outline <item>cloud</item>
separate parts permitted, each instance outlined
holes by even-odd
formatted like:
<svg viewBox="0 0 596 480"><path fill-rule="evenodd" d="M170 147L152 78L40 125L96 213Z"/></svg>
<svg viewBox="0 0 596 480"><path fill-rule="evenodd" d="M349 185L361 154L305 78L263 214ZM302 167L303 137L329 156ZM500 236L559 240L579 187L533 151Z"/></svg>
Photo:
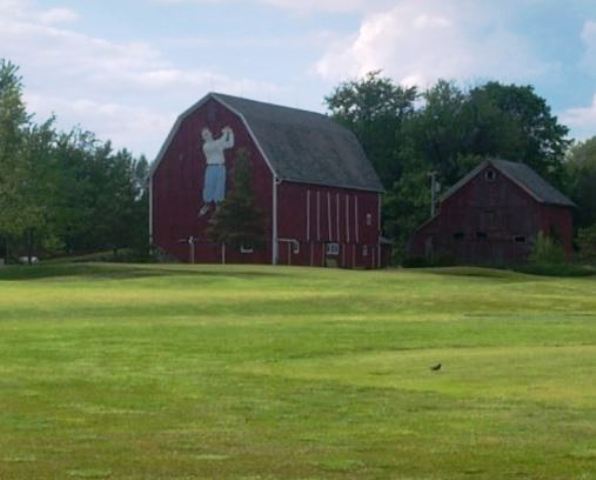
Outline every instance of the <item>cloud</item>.
<svg viewBox="0 0 596 480"><path fill-rule="evenodd" d="M50 97L45 95L31 94L26 94L25 98L28 108L34 111L43 118L48 117L54 113L58 114L61 122L72 126L79 125L84 129L96 133L101 140L111 140L117 148L126 148L136 153L146 152L148 146L147 139L152 137L163 140L164 136L173 123L176 116L175 112L168 112L156 111L150 108L132 106L113 102L102 103L91 99L79 98Z"/></svg>
<svg viewBox="0 0 596 480"><path fill-rule="evenodd" d="M262 5L271 6L301 14L309 14L319 12L344 13L369 11L389 6L396 2L393 0L252 0L253 3ZM179 4L195 4L199 5L212 4L218 4L239 3L243 0L152 0L153 3L158 3L170 5Z"/></svg>
<svg viewBox="0 0 596 480"><path fill-rule="evenodd" d="M596 135L596 93L592 100L592 104L586 107L580 107L570 108L561 114L561 122L569 127L573 130L574 136L577 140L584 140L595 135Z"/></svg>
<svg viewBox="0 0 596 480"><path fill-rule="evenodd" d="M320 11L329 12L349 12L366 11L390 4L390 1L376 0L288 0L261 0L262 3L277 7L302 13L308 13Z"/></svg>
<svg viewBox="0 0 596 480"><path fill-rule="evenodd" d="M532 79L545 73L554 67L539 60L523 38L503 28L499 19L498 11L478 7L477 3L469 0L401 0L393 8L365 16L358 32L335 42L315 65L315 72L325 79L336 81L355 76L361 76L370 71L380 69L403 84L426 86L441 78L460 80L494 78L509 81Z"/></svg>
<svg viewBox="0 0 596 480"><path fill-rule="evenodd" d="M71 23L75 21L79 18L78 14L72 10L67 8L53 8L42 12L39 16L41 23L50 25L54 24L67 23Z"/></svg>
<svg viewBox="0 0 596 480"><path fill-rule="evenodd" d="M270 82L231 77L200 65L181 67L168 60L162 52L150 43L141 41L117 42L79 32L71 26L78 18L77 12L60 6L45 11L29 0L0 0L0 41L3 56L20 66L24 78L26 99L30 110L42 119L55 112L60 127L68 129L76 124L93 131L103 140L112 139L116 147L127 147L138 153L154 155L165 138L175 116L197 100L210 89L259 98L265 95L278 94L282 88Z"/></svg>

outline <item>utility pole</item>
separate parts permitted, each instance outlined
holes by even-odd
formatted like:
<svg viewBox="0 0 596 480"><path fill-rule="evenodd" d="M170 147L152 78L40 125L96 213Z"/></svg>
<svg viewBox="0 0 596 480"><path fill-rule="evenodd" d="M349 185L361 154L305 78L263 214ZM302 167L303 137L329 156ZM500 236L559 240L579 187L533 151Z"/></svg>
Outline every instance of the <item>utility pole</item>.
<svg viewBox="0 0 596 480"><path fill-rule="evenodd" d="M195 240L196 240L194 236L190 236L188 239L188 242L190 250L190 263L193 264L195 263Z"/></svg>
<svg viewBox="0 0 596 480"><path fill-rule="evenodd" d="M431 207L430 211L431 215L431 218L434 218L436 214L436 197L439 192L441 187L439 183L438 183L436 179L438 172L434 171L427 173L431 180Z"/></svg>

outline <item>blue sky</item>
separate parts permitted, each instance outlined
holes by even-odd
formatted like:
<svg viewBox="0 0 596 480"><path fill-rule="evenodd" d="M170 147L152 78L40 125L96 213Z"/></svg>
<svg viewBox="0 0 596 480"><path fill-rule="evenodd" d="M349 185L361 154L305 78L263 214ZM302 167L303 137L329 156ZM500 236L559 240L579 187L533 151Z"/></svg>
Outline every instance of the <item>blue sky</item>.
<svg viewBox="0 0 596 480"><path fill-rule="evenodd" d="M134 0L0 0L0 55L19 65L24 78L26 102L41 121L54 111L62 128L78 125L95 132L101 139L112 139L115 145L153 158L178 114L212 90L324 112L323 98L341 81L356 78L371 70L380 69L400 84L426 87L442 77L469 87L490 79L534 85L538 94L545 97L563 123L569 126L573 137L581 140L596 134L596 0Z"/></svg>

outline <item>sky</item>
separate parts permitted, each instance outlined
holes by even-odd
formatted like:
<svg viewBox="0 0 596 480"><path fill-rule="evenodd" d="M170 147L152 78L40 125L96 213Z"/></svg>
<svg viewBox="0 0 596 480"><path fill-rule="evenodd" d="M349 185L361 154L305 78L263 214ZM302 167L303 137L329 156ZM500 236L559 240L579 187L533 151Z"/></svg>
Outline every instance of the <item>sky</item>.
<svg viewBox="0 0 596 480"><path fill-rule="evenodd" d="M324 98L341 82L359 78L371 70L380 70L400 85L426 88L442 77L467 88L490 80L534 86L538 95L544 97L562 123L570 128L572 137L581 140L596 135L596 0L83 0L0 0L0 56L18 65L23 78L25 101L38 122L56 114L58 127L68 130L75 125L94 132L100 138L153 160L177 116L211 90L306 109L325 112Z"/></svg>

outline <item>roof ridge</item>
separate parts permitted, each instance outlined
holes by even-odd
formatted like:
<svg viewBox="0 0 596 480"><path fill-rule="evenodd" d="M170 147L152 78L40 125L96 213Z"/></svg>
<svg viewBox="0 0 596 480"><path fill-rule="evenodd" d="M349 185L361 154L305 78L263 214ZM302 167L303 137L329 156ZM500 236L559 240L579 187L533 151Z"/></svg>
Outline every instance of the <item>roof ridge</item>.
<svg viewBox="0 0 596 480"><path fill-rule="evenodd" d="M495 168L503 175L523 189L537 201L541 203L568 206L576 206L571 200L543 177L530 166L523 162L517 161L513 161L500 158L486 158L458 181L441 196L440 201L444 201L455 193L479 173L489 165L491 165Z"/></svg>
<svg viewBox="0 0 596 480"><path fill-rule="evenodd" d="M339 123L335 121L332 117L324 113L306 109L288 106L270 102L266 102L261 100L257 100L241 96L227 94L216 92L211 92L207 95L215 97L221 97L225 102L225 98L230 98L247 102L264 105L264 106L277 108L286 110L290 110L319 116L325 119L330 120L340 125Z"/></svg>

